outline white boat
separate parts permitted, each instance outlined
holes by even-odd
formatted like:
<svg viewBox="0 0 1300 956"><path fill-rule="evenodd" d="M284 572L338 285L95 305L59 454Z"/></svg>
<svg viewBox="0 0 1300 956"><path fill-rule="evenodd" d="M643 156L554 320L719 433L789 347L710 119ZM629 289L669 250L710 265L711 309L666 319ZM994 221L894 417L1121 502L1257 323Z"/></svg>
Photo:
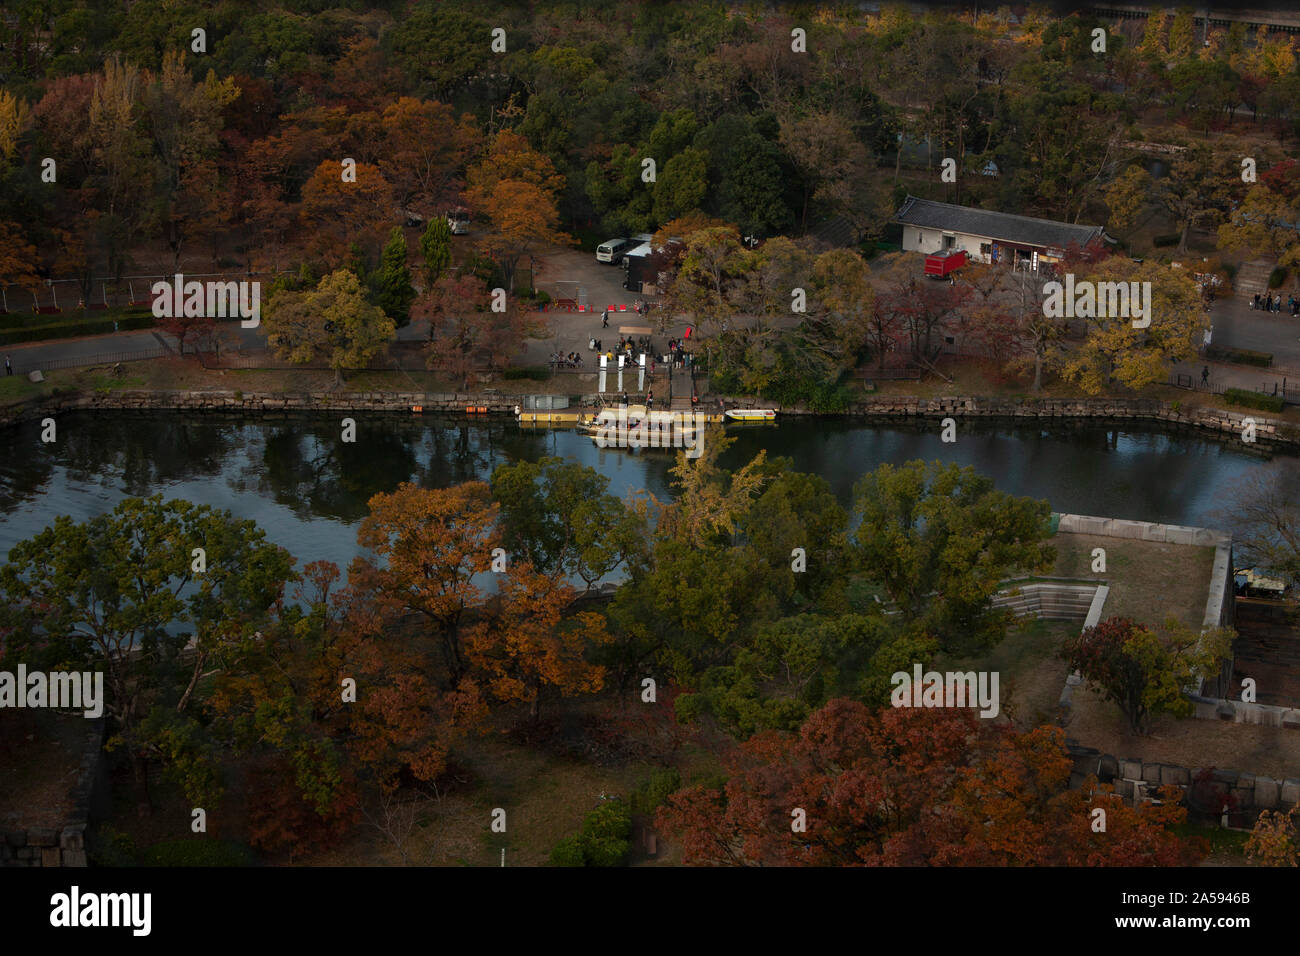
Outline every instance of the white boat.
<svg viewBox="0 0 1300 956"><path fill-rule="evenodd" d="M738 421L771 421L775 419L776 415L776 411L772 409L728 409L725 413L726 417Z"/></svg>

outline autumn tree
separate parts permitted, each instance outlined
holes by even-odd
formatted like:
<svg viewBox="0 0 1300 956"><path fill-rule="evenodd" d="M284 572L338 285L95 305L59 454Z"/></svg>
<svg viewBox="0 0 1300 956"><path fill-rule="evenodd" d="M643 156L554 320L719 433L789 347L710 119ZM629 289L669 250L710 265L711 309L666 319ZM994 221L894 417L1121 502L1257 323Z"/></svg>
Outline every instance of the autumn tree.
<svg viewBox="0 0 1300 956"><path fill-rule="evenodd" d="M493 232L481 243L502 268L508 292L514 288L514 275L519 261L540 243L567 243L573 241L558 229L559 216L556 199L564 186L564 177L556 172L550 160L531 148L522 135L504 129L494 137L479 160L469 168L465 199L492 222Z"/></svg>
<svg viewBox="0 0 1300 956"><path fill-rule="evenodd" d="M1165 381L1172 363L1189 360L1201 344L1206 323L1200 290L1194 279L1184 271L1176 271L1149 260L1139 264L1130 259L1112 257L1089 267L1075 280L1084 279L1100 289L1102 283L1123 283L1122 288L1130 292L1128 310L1103 307L1098 296L1091 315L1084 318L1088 338L1064 360L1064 376L1078 383L1088 394L1100 394L1116 383L1134 389ZM1140 308L1130 293L1136 288L1149 313L1139 317ZM1147 325L1137 323L1150 319Z"/></svg>
<svg viewBox="0 0 1300 956"><path fill-rule="evenodd" d="M588 649L610 642L610 638L600 614L588 610L567 616L565 612L578 592L564 580L536 571L527 560L517 560L509 566L498 591L485 610L483 619L470 627L466 642L468 658L482 675L485 688L499 701L528 703L531 720L538 720L544 695L552 691L566 697L599 691L603 687L604 668L587 660Z"/></svg>
<svg viewBox="0 0 1300 956"><path fill-rule="evenodd" d="M445 275L434 282L430 290L417 301L417 313L429 319L429 344L426 360L427 367L438 370L460 381L462 389L468 386L469 377L477 366L477 354L483 346L482 335L484 322L490 321L487 317L489 296L481 280L472 275Z"/></svg>
<svg viewBox="0 0 1300 956"><path fill-rule="evenodd" d="M378 165L384 177L394 188L399 205L435 220L440 217L445 206L453 199L466 163L479 143L480 135L471 116L466 114L456 118L451 107L436 101L424 101L404 96L387 106L382 115L385 149Z"/></svg>
<svg viewBox="0 0 1300 956"><path fill-rule="evenodd" d="M210 69L203 83L194 83L186 66L184 55L171 51L164 57L161 72L144 91L159 174L154 183L164 239L172 254L172 272L178 272L181 254L192 234L212 230L222 211L215 160L225 107L237 100L241 92L231 79L219 80Z"/></svg>
<svg viewBox="0 0 1300 956"><path fill-rule="evenodd" d="M858 702L837 698L811 715L797 733L767 731L752 737L726 758L730 775L723 787L700 785L675 792L657 815L657 826L681 845L686 864L735 866L920 865L1173 865L1195 861L1197 849L1183 845L1170 827L1186 818L1177 801L1131 809L1094 778L1078 790L1067 790L1071 765L1060 729L1041 727L1027 734L992 727L968 710L888 708L876 713ZM1108 833L1091 833L1090 810L1097 805L1107 810Z"/></svg>
<svg viewBox="0 0 1300 956"><path fill-rule="evenodd" d="M279 356L296 364L306 364L323 357L336 372L336 385L342 385L344 369L364 368L394 337L395 325L380 308L366 302L356 275L348 269L341 269L324 277L315 289L298 292L283 289L274 294L267 303L261 326L269 345Z"/></svg>
<svg viewBox="0 0 1300 956"><path fill-rule="evenodd" d="M932 362L939 352L934 340L950 317L965 307L971 296L971 288L964 284L951 284L932 280L919 271L915 257L905 253L896 253L891 259L881 260L876 283L876 309L890 316L894 324L901 326L908 335L913 360L925 363Z"/></svg>
<svg viewBox="0 0 1300 956"><path fill-rule="evenodd" d="M350 570L350 577L372 594L378 610L414 615L430 638L437 643L449 687L456 688L471 669L464 645L464 619L468 611L483 604L483 591L474 577L490 568L493 548L500 546L499 507L491 501L489 487L483 482L469 482L447 489L425 489L405 482L390 494L378 494L371 499L370 512L358 529L358 542L378 558L357 557Z"/></svg>
<svg viewBox="0 0 1300 956"><path fill-rule="evenodd" d="M344 166L337 160L322 160L302 188L301 220L308 228L315 244L336 263L353 243L372 250L393 220L392 190L377 166L357 161L354 172L356 181L344 179Z"/></svg>
<svg viewBox="0 0 1300 956"><path fill-rule="evenodd" d="M1183 688L1198 683L1202 676L1214 674L1229 650L1234 634L1229 628L1214 628L1198 634L1170 616L1158 632L1126 618L1113 617L1068 639L1061 654L1070 666L1121 708L1133 734L1147 734L1153 715L1164 713L1187 717L1194 709Z"/></svg>

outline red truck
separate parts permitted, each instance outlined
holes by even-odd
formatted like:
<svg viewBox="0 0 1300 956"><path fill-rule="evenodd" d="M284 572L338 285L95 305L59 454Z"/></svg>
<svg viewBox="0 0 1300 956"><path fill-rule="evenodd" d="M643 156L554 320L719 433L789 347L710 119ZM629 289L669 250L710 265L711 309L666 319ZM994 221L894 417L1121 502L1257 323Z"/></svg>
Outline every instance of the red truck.
<svg viewBox="0 0 1300 956"><path fill-rule="evenodd" d="M924 274L936 278L943 278L966 264L966 254L964 250L948 250L943 252L926 255Z"/></svg>

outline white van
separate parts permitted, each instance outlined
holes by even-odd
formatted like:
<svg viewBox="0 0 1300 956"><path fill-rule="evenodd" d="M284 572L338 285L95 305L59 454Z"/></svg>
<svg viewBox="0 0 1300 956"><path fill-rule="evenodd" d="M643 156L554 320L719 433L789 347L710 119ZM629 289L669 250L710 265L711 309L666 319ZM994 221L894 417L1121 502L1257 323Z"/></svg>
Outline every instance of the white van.
<svg viewBox="0 0 1300 956"><path fill-rule="evenodd" d="M634 244L633 240L626 238L617 238L606 241L597 247L595 255L596 261L609 264L617 264L622 260L623 256Z"/></svg>

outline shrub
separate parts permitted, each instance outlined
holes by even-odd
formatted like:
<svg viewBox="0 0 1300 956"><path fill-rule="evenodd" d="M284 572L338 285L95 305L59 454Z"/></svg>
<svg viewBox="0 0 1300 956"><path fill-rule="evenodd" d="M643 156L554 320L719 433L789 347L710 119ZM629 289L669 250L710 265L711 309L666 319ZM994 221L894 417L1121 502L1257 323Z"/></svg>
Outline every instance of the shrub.
<svg viewBox="0 0 1300 956"><path fill-rule="evenodd" d="M1268 282L1269 288L1279 288L1283 283L1288 275L1288 271L1285 267L1277 266L1271 271Z"/></svg>
<svg viewBox="0 0 1300 956"><path fill-rule="evenodd" d="M579 834L561 841L551 852L550 863L556 866L610 867L624 865L630 855L631 818L629 806L620 800L611 800L603 803L587 815Z"/></svg>
<svg viewBox="0 0 1300 956"><path fill-rule="evenodd" d="M162 841L147 848L141 856L142 865L149 866L182 867L186 866L205 867L230 867L247 866L256 862L256 856L250 848L232 841L184 838Z"/></svg>
<svg viewBox="0 0 1300 956"><path fill-rule="evenodd" d="M682 783L680 775L676 769L669 768L654 770L647 781L632 794L630 801L632 811L641 814L651 814L680 788Z"/></svg>
<svg viewBox="0 0 1300 956"><path fill-rule="evenodd" d="M1212 345L1206 348L1206 357L1212 360L1230 362L1268 368L1273 362L1273 354L1245 349L1238 349Z"/></svg>
<svg viewBox="0 0 1300 956"><path fill-rule="evenodd" d="M544 366L532 366L528 367L507 367L503 373L503 378L507 380L519 380L548 381L551 376L551 370Z"/></svg>
<svg viewBox="0 0 1300 956"><path fill-rule="evenodd" d="M1284 401L1282 397L1253 392L1244 389L1230 388L1224 392L1224 399L1230 404L1249 408L1274 412L1281 412L1284 407Z"/></svg>
<svg viewBox="0 0 1300 956"><path fill-rule="evenodd" d="M37 325L6 329L0 332L0 345L16 344L26 342L52 340L113 332L115 320L119 331L128 331L154 327L154 319L151 313L145 312L60 320Z"/></svg>

